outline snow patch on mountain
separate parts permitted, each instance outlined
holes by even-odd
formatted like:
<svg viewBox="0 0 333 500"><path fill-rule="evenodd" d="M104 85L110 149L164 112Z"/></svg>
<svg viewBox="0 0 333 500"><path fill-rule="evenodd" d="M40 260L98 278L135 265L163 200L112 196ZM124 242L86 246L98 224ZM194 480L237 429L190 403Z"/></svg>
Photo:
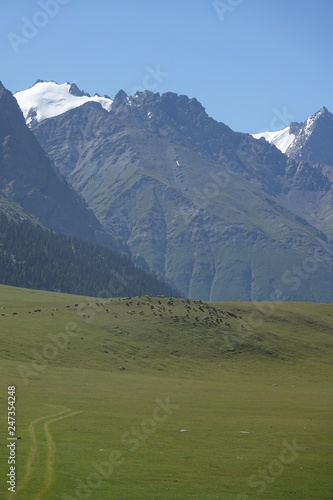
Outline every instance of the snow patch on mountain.
<svg viewBox="0 0 333 500"><path fill-rule="evenodd" d="M29 89L15 93L14 95L24 115L27 125L31 126L32 122L40 122L48 118L54 117L66 112L77 107L81 106L87 102L98 102L105 110L110 111L113 101L107 96L102 97L97 94L91 96L83 92L78 92L75 84L71 85L70 83L58 84L52 81L49 82L39 81ZM73 87L75 90L73 93Z"/></svg>
<svg viewBox="0 0 333 500"><path fill-rule="evenodd" d="M295 138L294 134L290 133L290 128L289 126L281 130L273 132L264 132L256 134L251 135L256 139L265 138L265 140L274 145L281 151L285 154L289 147L293 142Z"/></svg>
<svg viewBox="0 0 333 500"><path fill-rule="evenodd" d="M284 153L289 156L294 155L296 151L303 147L305 143L313 133L317 124L322 117L332 117L331 113L324 107L306 119L304 123L298 123L294 122L289 126L281 130L273 132L263 132L251 135L256 139L265 138L270 143L274 145Z"/></svg>

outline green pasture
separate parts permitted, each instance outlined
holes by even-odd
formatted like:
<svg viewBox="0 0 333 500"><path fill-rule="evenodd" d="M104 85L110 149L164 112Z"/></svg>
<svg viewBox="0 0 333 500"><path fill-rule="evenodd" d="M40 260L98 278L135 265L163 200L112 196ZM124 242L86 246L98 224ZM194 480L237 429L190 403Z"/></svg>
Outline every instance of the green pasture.
<svg viewBox="0 0 333 500"><path fill-rule="evenodd" d="M328 304L290 303L267 304L241 303L208 304L164 297L141 297L105 299L80 297L0 286L0 420L0 498L24 500L115 499L186 499L283 500L287 498L302 500L333 499L332 463L333 413L332 380L332 330L333 306ZM8 493L7 387L15 385L16 389L16 437L22 437L16 442L16 493Z"/></svg>

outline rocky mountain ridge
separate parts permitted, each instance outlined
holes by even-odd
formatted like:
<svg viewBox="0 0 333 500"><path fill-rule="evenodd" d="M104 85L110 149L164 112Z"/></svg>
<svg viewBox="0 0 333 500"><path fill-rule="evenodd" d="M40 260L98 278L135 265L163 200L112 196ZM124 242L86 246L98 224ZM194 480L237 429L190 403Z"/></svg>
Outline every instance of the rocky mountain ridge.
<svg viewBox="0 0 333 500"><path fill-rule="evenodd" d="M197 100L171 93L160 95L146 91L129 97L121 90L115 97L110 110L106 111L99 104L90 102L34 125L32 129L39 141L71 185L86 201L104 227L112 231L129 246L135 259L144 259L150 268L168 279L188 297L212 300L243 299L248 300L270 300L279 296L291 300L331 300L333 293L331 275L332 271L331 230L332 184L321 168L316 168L312 160L289 157L263 139L257 140L248 134L236 133L227 126L210 118ZM316 273L301 280L297 288L291 285L295 267L314 258ZM315 203L315 211L308 208Z"/></svg>

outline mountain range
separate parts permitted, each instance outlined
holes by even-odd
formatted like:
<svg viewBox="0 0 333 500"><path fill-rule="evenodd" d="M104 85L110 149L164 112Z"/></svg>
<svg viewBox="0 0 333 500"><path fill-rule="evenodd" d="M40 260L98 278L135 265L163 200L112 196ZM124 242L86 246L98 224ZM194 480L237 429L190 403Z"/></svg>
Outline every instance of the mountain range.
<svg viewBox="0 0 333 500"><path fill-rule="evenodd" d="M105 230L80 195L78 195L56 168L53 162L46 154L27 125L17 102L10 92L0 82L0 281L5 284L89 295L129 295L146 293L179 295L177 291L159 280L154 276L136 265L129 259L130 251L109 232Z"/></svg>
<svg viewBox="0 0 333 500"><path fill-rule="evenodd" d="M160 95L146 91L128 97L122 90L113 98L96 96L92 99L75 85L38 81L32 88L15 95L30 129L50 158L49 163L80 200L84 200L102 230L129 251L133 259L171 283L186 296L209 300L298 300L331 301L333 296L332 240L332 170L333 166L332 135L333 116L325 107L302 124L293 124L279 134L284 136L284 151L279 150L278 134L258 137L236 132L208 116L203 107L196 99L172 93ZM6 187L11 182L1 181ZM30 213L29 207L20 204Z"/></svg>

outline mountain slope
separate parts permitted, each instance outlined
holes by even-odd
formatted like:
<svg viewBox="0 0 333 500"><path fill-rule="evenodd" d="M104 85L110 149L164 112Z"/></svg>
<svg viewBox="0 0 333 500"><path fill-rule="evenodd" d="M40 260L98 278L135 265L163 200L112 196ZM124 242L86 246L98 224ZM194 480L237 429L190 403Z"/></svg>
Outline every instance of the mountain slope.
<svg viewBox="0 0 333 500"><path fill-rule="evenodd" d="M208 117L203 107L196 100L170 93L162 95L145 92L129 97L121 90L115 98L110 113L91 102L56 117L48 119L33 127L35 135L73 187L83 196L104 227L114 230L128 245L137 258L143 257L152 269L165 276L189 297L213 300L241 299L264 300L274 299L328 301L333 297L332 255L325 235L280 201L293 189L297 190L302 182L306 190L311 186L319 186L328 192L331 184L320 171L300 169L297 163L263 140L259 141L246 134L235 133L227 126ZM316 272L302 279L296 277L294 269L309 258L314 260Z"/></svg>
<svg viewBox="0 0 333 500"><path fill-rule="evenodd" d="M36 225L41 225L36 218L24 210L21 206L5 196L4 194L0 192L0 215L2 214L6 216L10 220L14 220L20 222L24 221L28 221Z"/></svg>
<svg viewBox="0 0 333 500"><path fill-rule="evenodd" d="M38 219L41 224L55 231L118 248L118 244L112 236L106 233L92 212L87 207L84 201L67 183L39 144L34 135L28 128L17 102L10 92L0 83L0 194L7 200L16 203L26 212Z"/></svg>
<svg viewBox="0 0 333 500"><path fill-rule="evenodd" d="M263 137L282 151L294 162L290 162L294 180L288 193L284 193L280 198L280 202L287 208L303 218L323 232L331 239L333 239L333 194L332 190L333 174L333 115L324 107L302 123L293 123L288 127L280 131L253 135L256 139Z"/></svg>
<svg viewBox="0 0 333 500"><path fill-rule="evenodd" d="M33 224L28 220L23 221L10 220L0 212L0 283L14 286L92 296L107 297L151 294L156 295L165 294L175 296L176 291L133 264L126 256L122 256L108 248L81 241L76 239L54 233L42 228L37 224Z"/></svg>

